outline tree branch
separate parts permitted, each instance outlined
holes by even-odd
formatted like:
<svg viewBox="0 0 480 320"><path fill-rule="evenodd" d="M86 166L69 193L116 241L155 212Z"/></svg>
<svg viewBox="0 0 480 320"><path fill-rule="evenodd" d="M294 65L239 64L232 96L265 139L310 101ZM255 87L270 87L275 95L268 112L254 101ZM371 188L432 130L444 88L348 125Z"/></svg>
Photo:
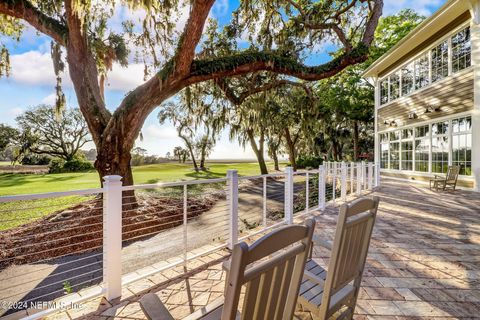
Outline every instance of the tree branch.
<svg viewBox="0 0 480 320"><path fill-rule="evenodd" d="M174 75L184 75L188 74L190 67L195 55L195 49L202 35L206 19L215 0L195 0L192 5L189 18L185 26L185 28L179 42L174 60Z"/></svg>
<svg viewBox="0 0 480 320"><path fill-rule="evenodd" d="M227 82L223 77L219 79L215 79L215 82L225 95L225 96L232 104L236 105L240 105L249 97L254 94L270 90L281 86L286 85L294 86L302 88L306 92L309 97L313 96L311 91L309 87L302 83L284 79L279 80L275 80L270 83L260 86L252 88L241 93L237 95L230 87Z"/></svg>
<svg viewBox="0 0 480 320"><path fill-rule="evenodd" d="M309 81L321 80L334 75L341 71L348 66L365 61L368 56L368 47L362 43L355 48L328 62L318 66L307 66L291 58L283 56L276 52L244 52L229 56L193 61L190 76L187 80L188 84L224 77L230 77L242 75L257 71L269 71L290 76Z"/></svg>
<svg viewBox="0 0 480 320"><path fill-rule="evenodd" d="M0 0L0 13L13 17L24 20L40 32L49 36L58 43L65 46L68 33L68 28L63 24L57 20L46 15L32 5L29 1L25 0L10 1L6 0Z"/></svg>

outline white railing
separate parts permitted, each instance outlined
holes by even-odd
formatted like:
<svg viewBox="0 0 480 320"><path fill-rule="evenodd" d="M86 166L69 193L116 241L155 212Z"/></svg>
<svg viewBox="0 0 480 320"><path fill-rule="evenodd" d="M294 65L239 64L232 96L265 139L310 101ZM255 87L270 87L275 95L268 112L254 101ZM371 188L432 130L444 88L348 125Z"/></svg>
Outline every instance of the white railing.
<svg viewBox="0 0 480 320"><path fill-rule="evenodd" d="M30 232L14 232L0 228L0 246L10 245L7 256L0 256L0 278L4 284L12 276L20 278L8 285L0 285L0 300L14 299L18 302L33 301L57 301L65 298L65 294L81 291L86 286L99 285L97 291L89 289L90 295L105 295L108 300L120 297L123 286L177 265L188 267L191 260L226 247L231 248L239 241L282 225L295 223L304 216L351 200L378 186L378 166L372 163L327 162L314 170L303 170L295 172L288 166L283 173L244 177L238 176L237 170L229 170L225 178L127 186L122 186L121 176L104 176L104 187L98 189L29 195L0 197L0 227L10 222L1 213L18 210L29 214L23 219L21 213L12 227ZM41 246L48 254L28 259L23 256L31 252L23 250L28 237L42 240L34 246ZM45 217L31 217L31 211L43 199L50 201L63 198L67 201L65 205L58 205L58 201L44 203L49 210ZM63 267L60 272L44 275L46 269L36 262L43 262ZM30 275L26 281L21 280L21 264L29 264ZM53 309L31 315L31 319L43 317ZM80 197L73 205L67 206L71 196ZM19 242L21 247L12 247L11 242ZM64 232L65 236L63 243L58 235ZM43 222L42 228L35 229L39 221ZM81 299L86 299L85 295L80 294ZM46 285L32 285L39 282Z"/></svg>

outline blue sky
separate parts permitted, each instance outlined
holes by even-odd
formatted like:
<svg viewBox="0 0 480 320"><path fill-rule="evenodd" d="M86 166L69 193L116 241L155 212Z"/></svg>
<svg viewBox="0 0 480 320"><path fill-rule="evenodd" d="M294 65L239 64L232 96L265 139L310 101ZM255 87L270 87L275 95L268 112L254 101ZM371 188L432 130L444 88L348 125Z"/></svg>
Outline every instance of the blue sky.
<svg viewBox="0 0 480 320"><path fill-rule="evenodd" d="M54 103L54 90L55 80L52 63L50 57L50 38L39 35L33 30L27 29L19 43L11 42L6 42L11 53L12 73L10 77L0 79L0 122L15 125L15 117L30 107L43 103L49 104ZM147 149L149 154L164 155L178 145L183 145L181 140L177 137L175 128L170 124L159 125L154 111L146 121L142 130L144 141L137 141L136 145ZM143 66L138 64L131 64L126 70L115 66L109 77L109 86L106 91L106 102L108 107L113 110L120 102L125 94L143 81ZM447 0L385 0L384 15L393 14L404 8L411 8L427 16L431 14L441 6ZM254 155L250 148L243 149L234 141L229 141L227 132L224 131L211 156L213 158L224 159L243 158L253 159ZM211 13L222 24L229 20L232 12L238 5L238 0L217 0ZM66 73L64 81L64 89L69 107L77 107L77 101ZM308 59L308 63L317 63L325 61L328 57L329 46L325 46L322 52ZM182 19L180 19L178 29L182 24Z"/></svg>

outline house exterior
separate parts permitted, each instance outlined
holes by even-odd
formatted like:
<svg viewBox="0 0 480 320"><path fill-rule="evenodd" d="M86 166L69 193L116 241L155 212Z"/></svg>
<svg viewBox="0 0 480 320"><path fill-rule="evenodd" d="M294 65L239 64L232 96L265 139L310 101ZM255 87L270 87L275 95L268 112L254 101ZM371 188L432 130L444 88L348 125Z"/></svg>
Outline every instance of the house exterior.
<svg viewBox="0 0 480 320"><path fill-rule="evenodd" d="M364 76L375 85L375 162L380 165L381 176L427 181L436 174L445 174L449 165L462 165L459 185L480 191L480 0L450 0L434 14L415 29L365 71Z"/></svg>

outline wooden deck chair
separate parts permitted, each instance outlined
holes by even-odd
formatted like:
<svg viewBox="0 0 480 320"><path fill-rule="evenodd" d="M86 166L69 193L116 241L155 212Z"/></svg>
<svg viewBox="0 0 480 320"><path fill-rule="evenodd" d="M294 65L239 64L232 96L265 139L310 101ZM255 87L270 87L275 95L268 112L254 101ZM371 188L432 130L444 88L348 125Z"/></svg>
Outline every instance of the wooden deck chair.
<svg viewBox="0 0 480 320"><path fill-rule="evenodd" d="M331 255L327 271L312 260L307 261L304 278L300 290L300 296L297 302L304 308L311 312L315 319L327 319L337 312L340 319L352 319L358 295L371 237L379 201L378 196L371 199L364 198L355 201L350 204L345 204L341 207L333 243L330 249Z"/></svg>
<svg viewBox="0 0 480 320"><path fill-rule="evenodd" d="M256 319L292 319L294 313L308 255L312 240L315 223L313 219L308 219L304 226L297 225L287 226L264 236L250 246L243 242L235 245L230 260L226 265L227 270L226 289L224 297L190 315L186 319L220 319L224 320L239 319L251 320ZM150 293L140 299L141 306L148 319L157 320L171 320L173 319L156 294ZM243 306L240 314L238 309L242 286L245 286L245 293L243 297Z"/></svg>
<svg viewBox="0 0 480 320"><path fill-rule="evenodd" d="M461 170L461 166L449 166L447 172L446 176L435 175L433 179L430 180L430 189L432 189L432 187L437 191L438 191L440 187L442 190L446 190L450 189L453 191L455 191L456 186L459 174Z"/></svg>

